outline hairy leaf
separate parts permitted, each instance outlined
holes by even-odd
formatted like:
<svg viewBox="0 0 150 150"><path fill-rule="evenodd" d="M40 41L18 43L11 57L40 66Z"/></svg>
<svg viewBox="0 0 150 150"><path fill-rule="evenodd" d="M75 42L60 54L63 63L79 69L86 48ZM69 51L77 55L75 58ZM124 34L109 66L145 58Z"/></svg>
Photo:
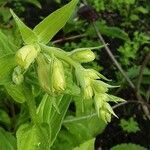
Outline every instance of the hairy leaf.
<svg viewBox="0 0 150 150"><path fill-rule="evenodd" d="M60 112L60 114L58 114L57 110L53 107L51 111L50 123L51 127L51 131L52 131L51 135L52 145L55 140L59 131L60 131L62 123L63 120L67 111L71 100L71 96L67 95L65 95L60 99L55 99L57 100L57 104Z"/></svg>
<svg viewBox="0 0 150 150"><path fill-rule="evenodd" d="M52 102L49 95L47 94L45 94L42 99L41 102L38 107L37 112L37 113L39 120L40 123L49 123L50 119L52 104Z"/></svg>
<svg viewBox="0 0 150 150"><path fill-rule="evenodd" d="M8 93L13 99L14 100L19 103L22 103L26 101L26 98L23 91L24 91L24 88L22 84L18 85L12 84L9 84L5 85L5 87Z"/></svg>
<svg viewBox="0 0 150 150"><path fill-rule="evenodd" d="M0 57L5 56L5 55L13 53L17 50L17 46L16 46L9 40L8 39L6 35L2 33L1 29L0 32Z"/></svg>
<svg viewBox="0 0 150 150"><path fill-rule="evenodd" d="M26 45L27 44L31 44L38 41L36 34L28 27L23 23L15 13L11 10L10 9L12 16L13 14L13 18L15 19L16 24L17 24L22 36L22 38Z"/></svg>
<svg viewBox="0 0 150 150"><path fill-rule="evenodd" d="M25 124L21 126L20 127L17 132L17 146L18 150L50 150L50 136L49 125L47 124L39 124L33 125Z"/></svg>
<svg viewBox="0 0 150 150"><path fill-rule="evenodd" d="M35 27L33 31L38 35L39 41L40 42L46 44L50 41L53 37L66 23L70 17L74 10L77 4L78 0L73 0L67 4L63 7L57 10L51 14L47 17Z"/></svg>
<svg viewBox="0 0 150 150"><path fill-rule="evenodd" d="M127 143L129 144L125 143L123 144L119 144L111 148L111 150L147 150L147 149L139 145L138 145L131 143Z"/></svg>
<svg viewBox="0 0 150 150"><path fill-rule="evenodd" d="M14 54L10 54L3 57L0 57L0 85L3 85L9 82L11 82L12 74L13 70L16 65Z"/></svg>
<svg viewBox="0 0 150 150"><path fill-rule="evenodd" d="M85 142L78 147L77 147L72 150L94 150L94 146L95 138L93 139L91 139Z"/></svg>
<svg viewBox="0 0 150 150"><path fill-rule="evenodd" d="M3 150L16 150L17 148L16 144L16 140L14 136L10 133L5 131L4 129L0 128L0 149Z"/></svg>
<svg viewBox="0 0 150 150"><path fill-rule="evenodd" d="M0 122L1 122L7 125L10 125L11 121L9 116L7 112L2 109L0 109Z"/></svg>

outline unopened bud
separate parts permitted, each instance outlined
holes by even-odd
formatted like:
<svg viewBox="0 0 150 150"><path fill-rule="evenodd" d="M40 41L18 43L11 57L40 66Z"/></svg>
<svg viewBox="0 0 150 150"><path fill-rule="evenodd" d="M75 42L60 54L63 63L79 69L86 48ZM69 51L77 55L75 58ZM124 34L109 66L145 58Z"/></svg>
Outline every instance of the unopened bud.
<svg viewBox="0 0 150 150"><path fill-rule="evenodd" d="M93 80L92 82L94 90L98 93L106 93L108 91L107 84L104 83L104 82L97 80Z"/></svg>
<svg viewBox="0 0 150 150"><path fill-rule="evenodd" d="M116 117L118 117L114 112L112 108L109 103L106 102L104 106L105 109L110 113Z"/></svg>
<svg viewBox="0 0 150 150"><path fill-rule="evenodd" d="M101 109L105 101L104 101L102 96L99 94L95 94L94 99L96 108Z"/></svg>
<svg viewBox="0 0 150 150"><path fill-rule="evenodd" d="M104 76L95 70L93 69L85 69L86 75L90 77L92 79L102 79L108 81L112 81L108 79Z"/></svg>
<svg viewBox="0 0 150 150"><path fill-rule="evenodd" d="M73 51L72 50L70 57L71 55L71 58L81 63L85 63L93 61L95 58L95 54L89 49L77 49Z"/></svg>
<svg viewBox="0 0 150 150"><path fill-rule="evenodd" d="M90 78L93 79L99 79L99 76L97 71L93 69L86 69L85 71L85 75Z"/></svg>
<svg viewBox="0 0 150 150"><path fill-rule="evenodd" d="M66 83L65 78L63 65L61 61L56 58L55 57L53 64L52 68L53 66L52 73L52 77L53 81L52 79L53 85L54 90L59 91L64 91L66 87Z"/></svg>
<svg viewBox="0 0 150 150"><path fill-rule="evenodd" d="M111 114L104 110L100 110L100 116L105 123L107 123L111 121Z"/></svg>
<svg viewBox="0 0 150 150"><path fill-rule="evenodd" d="M18 85L22 83L24 79L21 68L18 66L14 69L12 76L12 79L15 84Z"/></svg>
<svg viewBox="0 0 150 150"><path fill-rule="evenodd" d="M40 49L39 45L28 45L24 46L20 49L17 51L16 56L16 60L19 66L20 65L22 68L27 69L37 56L37 55L40 50Z"/></svg>
<svg viewBox="0 0 150 150"><path fill-rule="evenodd" d="M37 57L36 61L37 59L37 64L38 64L37 68L38 78L40 85L43 89L44 90L48 93L52 92L51 91L51 87L50 86L51 84L50 83L49 68L50 70L49 66L45 60L43 55L41 54Z"/></svg>
<svg viewBox="0 0 150 150"><path fill-rule="evenodd" d="M93 96L93 90L91 86L87 86L84 90L84 99L91 99Z"/></svg>

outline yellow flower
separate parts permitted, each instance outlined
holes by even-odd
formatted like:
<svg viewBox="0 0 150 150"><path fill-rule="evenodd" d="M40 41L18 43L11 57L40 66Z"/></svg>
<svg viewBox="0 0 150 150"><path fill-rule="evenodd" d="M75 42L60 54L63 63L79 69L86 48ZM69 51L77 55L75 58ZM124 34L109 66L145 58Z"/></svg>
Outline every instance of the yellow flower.
<svg viewBox="0 0 150 150"><path fill-rule="evenodd" d="M38 64L37 68L38 78L40 85L43 89L44 90L48 93L51 93L52 91L51 87L50 84L51 86L50 79L50 69L49 65L45 60L43 55L41 54L37 57L36 61L37 59L37 64Z"/></svg>
<svg viewBox="0 0 150 150"><path fill-rule="evenodd" d="M95 54L89 49L83 49L85 50L79 49L75 49L77 50L72 51L70 55L73 60L74 58L74 60L79 62L82 63L90 62L94 60L95 58Z"/></svg>
<svg viewBox="0 0 150 150"><path fill-rule="evenodd" d="M19 66L20 65L22 68L27 69L37 56L39 51L40 51L40 49L39 45L28 45L24 46L20 49L17 51L16 56L16 60Z"/></svg>
<svg viewBox="0 0 150 150"><path fill-rule="evenodd" d="M66 83L65 78L63 65L61 61L56 58L55 57L53 62L52 69L53 67L52 72L52 81L53 87L55 91L64 91L66 87Z"/></svg>

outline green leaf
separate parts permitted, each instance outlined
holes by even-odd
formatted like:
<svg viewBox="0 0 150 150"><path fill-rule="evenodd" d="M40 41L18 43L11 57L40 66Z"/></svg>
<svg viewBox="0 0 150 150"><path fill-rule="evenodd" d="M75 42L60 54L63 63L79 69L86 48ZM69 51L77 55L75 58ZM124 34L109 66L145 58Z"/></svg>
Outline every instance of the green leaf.
<svg viewBox="0 0 150 150"><path fill-rule="evenodd" d="M51 134L51 145L55 140L56 138L58 133L60 130L62 123L62 122L67 111L71 100L71 97L67 95L63 96L64 97L60 96L56 97L56 104L58 108L60 113L58 113L58 111L54 108L56 107L52 107L53 105L53 103L51 99L51 98L52 97L47 94L46 93L43 97L43 98L37 110L37 113L39 120L40 123L46 123L50 124Z"/></svg>
<svg viewBox="0 0 150 150"><path fill-rule="evenodd" d="M7 55L3 57L0 57L0 85L3 85L9 82L11 82L12 78L11 80L12 76L12 74L13 70L16 65L14 54L9 54L11 55Z"/></svg>
<svg viewBox="0 0 150 150"><path fill-rule="evenodd" d="M5 55L13 53L18 49L17 46L16 46L9 40L8 39L6 35L2 33L1 29L0 32L0 57L5 56Z"/></svg>
<svg viewBox="0 0 150 150"><path fill-rule="evenodd" d="M28 0L26 1L38 7L39 8L41 8L41 5L39 1L37 0Z"/></svg>
<svg viewBox="0 0 150 150"><path fill-rule="evenodd" d="M3 150L16 150L17 149L16 144L16 140L13 135L12 137L12 133L11 135L10 133L5 131L4 129L0 128L0 149Z"/></svg>
<svg viewBox="0 0 150 150"><path fill-rule="evenodd" d="M129 38L127 33L121 29L117 27L110 27L100 22L97 22L96 24L101 34L105 34L103 35L109 36L113 38L118 38L124 40L128 40ZM93 32L95 37L95 33L93 27L94 26L90 26L87 31L87 33L89 36L93 35Z"/></svg>
<svg viewBox="0 0 150 150"><path fill-rule="evenodd" d="M45 94L42 99L38 107L37 112L38 118L40 123L49 123L50 120L50 116L52 107L52 101L50 100L50 96L47 94Z"/></svg>
<svg viewBox="0 0 150 150"><path fill-rule="evenodd" d="M11 17L10 10L9 12L9 8L5 7L1 7L0 12L0 18L2 15L2 21L3 19L4 23L7 23Z"/></svg>
<svg viewBox="0 0 150 150"><path fill-rule="evenodd" d="M86 115L78 117L67 117L66 121L65 119L64 121L64 125L70 134L71 133L75 138L77 143L80 144L92 138L96 135L100 133L105 129L106 125L103 121L99 119L97 115L93 115L93 116L89 114Z"/></svg>
<svg viewBox="0 0 150 150"><path fill-rule="evenodd" d="M13 14L13 17L16 23L17 24L22 36L22 38L26 45L27 44L31 44L38 41L36 34L28 27L23 23L15 13L11 10L10 9L12 16Z"/></svg>
<svg viewBox="0 0 150 150"><path fill-rule="evenodd" d="M51 40L54 36L66 23L72 14L77 4L78 0L73 0L61 8L57 10L51 14L47 17L35 27L33 31L38 35L39 41L40 42L46 44Z"/></svg>
<svg viewBox="0 0 150 150"><path fill-rule="evenodd" d="M17 132L17 146L18 150L50 150L50 136L49 125L47 124L40 124L34 125L24 124L20 126Z"/></svg>
<svg viewBox="0 0 150 150"><path fill-rule="evenodd" d="M69 116L65 119L63 123L64 127L59 133L57 138L53 146L54 150L61 150L63 146L63 149L72 149L77 146L78 146L83 143L101 133L102 133L106 126L106 125L103 121L98 118L97 114L95 115L88 114L83 116L77 117L75 117Z"/></svg>
<svg viewBox="0 0 150 150"><path fill-rule="evenodd" d="M24 94L24 88L22 84L18 85L12 84L8 84L6 85L5 86L5 87L8 93L13 99L15 101L19 103L24 103L26 100L26 98Z"/></svg>
<svg viewBox="0 0 150 150"><path fill-rule="evenodd" d="M93 139L91 139L85 142L78 147L77 147L72 150L94 150L94 146L95 138Z"/></svg>
<svg viewBox="0 0 150 150"><path fill-rule="evenodd" d="M127 132L128 133L135 133L139 131L140 131L140 129L137 121L132 117L128 120L122 119L121 118L120 125L122 127L123 131Z"/></svg>
<svg viewBox="0 0 150 150"><path fill-rule="evenodd" d="M55 99L57 100L57 104L60 112L60 114L57 113L57 110L53 107L52 107L50 119L51 131L52 131L51 136L51 143L52 145L55 140L59 131L60 131L63 120L67 111L71 100L71 96L67 95L65 95L60 99Z"/></svg>
<svg viewBox="0 0 150 150"><path fill-rule="evenodd" d="M120 144L115 146L110 149L113 150L146 150L148 149L141 146L136 144L130 143L126 144L128 143L122 143L124 144Z"/></svg>
<svg viewBox="0 0 150 150"><path fill-rule="evenodd" d="M80 112L76 113L78 115L75 117L68 115L63 122L63 126L64 126L61 131L60 131L56 140L52 148L55 150L61 150L63 146L63 149L72 149L77 146L93 138L97 135L101 133L102 133L106 126L106 124L100 119L98 117L96 113L92 113L91 111L93 107L93 105L92 101L86 101L85 106L84 113L81 109L81 114ZM78 107L82 106L81 105L80 100L81 102L81 98L78 99L75 99L76 104L75 102L76 109L80 109ZM80 104L77 104L77 100L78 102ZM93 111L95 112L94 108Z"/></svg>
<svg viewBox="0 0 150 150"><path fill-rule="evenodd" d="M7 125L10 125L11 121L9 116L6 111L5 111L1 109L0 110L0 122L1 122Z"/></svg>

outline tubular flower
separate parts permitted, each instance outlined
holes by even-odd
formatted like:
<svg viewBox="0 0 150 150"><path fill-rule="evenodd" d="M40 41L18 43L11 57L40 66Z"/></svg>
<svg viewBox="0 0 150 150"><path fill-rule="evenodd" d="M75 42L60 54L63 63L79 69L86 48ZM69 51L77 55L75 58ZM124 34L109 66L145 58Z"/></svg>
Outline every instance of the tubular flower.
<svg viewBox="0 0 150 150"><path fill-rule="evenodd" d="M106 123L111 121L111 115L115 115L113 116L117 117L112 108L107 102L108 100L108 96L105 94L96 94L94 98L95 106L98 116L100 116Z"/></svg>
<svg viewBox="0 0 150 150"><path fill-rule="evenodd" d="M85 87L83 90L84 99L91 99L93 96L93 90L91 84L91 79L87 76L85 75L84 79Z"/></svg>
<svg viewBox="0 0 150 150"><path fill-rule="evenodd" d="M37 57L36 61L37 60L38 67L37 65L37 67L38 79L41 86L46 92L50 93L51 91L50 82L49 73L50 75L49 70L49 65L45 60L43 55L41 54Z"/></svg>
<svg viewBox="0 0 150 150"><path fill-rule="evenodd" d="M16 54L16 60L19 66L20 65L22 68L27 69L37 56L39 51L40 51L40 49L39 45L35 44L37 45L26 45L21 48L21 50L20 48Z"/></svg>
<svg viewBox="0 0 150 150"><path fill-rule="evenodd" d="M70 55L72 59L73 59L81 63L85 63L93 61L95 58L95 54L89 49L75 49L77 50L73 50Z"/></svg>
<svg viewBox="0 0 150 150"><path fill-rule="evenodd" d="M61 61L56 58L55 57L53 62L52 69L52 82L54 91L59 91L57 92L64 91L66 87L66 83L65 78L63 65Z"/></svg>

